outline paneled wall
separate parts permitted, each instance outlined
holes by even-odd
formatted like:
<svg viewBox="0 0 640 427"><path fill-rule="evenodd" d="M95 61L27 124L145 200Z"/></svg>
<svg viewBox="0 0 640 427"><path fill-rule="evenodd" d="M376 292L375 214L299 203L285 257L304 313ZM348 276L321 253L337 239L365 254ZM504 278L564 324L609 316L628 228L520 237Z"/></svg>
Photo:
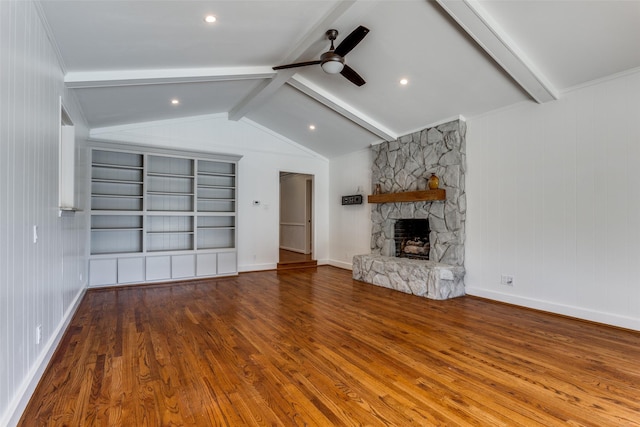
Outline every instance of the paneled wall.
<svg viewBox="0 0 640 427"><path fill-rule="evenodd" d="M61 331L86 283L85 230L85 215L81 213L67 217L58 217L58 145L60 118L60 96L76 125L76 135L80 141L86 136L75 102L64 90L62 69L40 19L36 5L30 1L2 0L0 4L0 426L15 423L54 347ZM84 177L80 175L77 188L82 199ZM77 158L83 159L83 144L77 147ZM40 342L36 343L39 324L41 328ZM78 165L78 172L85 171L84 165ZM34 226L38 235L34 244Z"/></svg>
<svg viewBox="0 0 640 427"><path fill-rule="evenodd" d="M314 175L314 258L321 264L326 263L328 258L328 185L329 164L328 160L279 135L272 132L246 119L236 122L227 120L226 114L218 114L92 130L91 137L102 140L126 142L164 147L228 154L234 154L243 156L239 162L237 183L238 191L238 271L250 271L275 269L279 256L279 184L281 171Z"/></svg>
<svg viewBox="0 0 640 427"><path fill-rule="evenodd" d="M526 103L468 120L467 144L468 162L467 188L468 200L466 263L467 293L564 314L640 330L640 172L640 71L575 89L563 94L560 100L541 105ZM513 276L513 286L501 285L502 274Z"/></svg>

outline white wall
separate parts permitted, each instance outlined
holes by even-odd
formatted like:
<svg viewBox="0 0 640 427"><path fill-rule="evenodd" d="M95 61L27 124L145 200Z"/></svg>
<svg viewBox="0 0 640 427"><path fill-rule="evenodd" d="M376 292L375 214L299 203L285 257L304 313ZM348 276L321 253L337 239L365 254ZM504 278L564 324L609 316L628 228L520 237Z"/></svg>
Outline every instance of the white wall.
<svg viewBox="0 0 640 427"><path fill-rule="evenodd" d="M314 175L314 256L320 265L327 263L329 252L328 246L329 210L327 205L329 178L329 165L328 160L281 136L263 128L247 119L237 122L227 120L226 114L219 114L91 130L92 138L103 141L127 142L168 148L242 155L239 165L238 176L238 271L252 271L276 268L279 256L279 183L281 171ZM260 205L254 205L252 201L259 201Z"/></svg>
<svg viewBox="0 0 640 427"><path fill-rule="evenodd" d="M471 294L619 326L640 330L640 154L640 71L567 92L557 101L541 105L528 103L468 120L467 145L468 172L467 179L468 206L466 256L466 291ZM514 275L514 286L508 287L500 284L501 274Z"/></svg>
<svg viewBox="0 0 640 427"><path fill-rule="evenodd" d="M88 134L82 123L75 100L64 91L63 73L33 1L0 1L0 425L15 424L28 400L84 290L86 281L85 214L80 213L67 217L58 217L58 145L60 118L60 95L76 126L76 135L81 140ZM36 345L36 327L42 325L42 340ZM85 179L80 175L76 189L82 194ZM37 226L38 241L33 243L33 225ZM83 157L84 145L79 144L77 156ZM86 170L81 164L78 171Z"/></svg>
<svg viewBox="0 0 640 427"><path fill-rule="evenodd" d="M342 268L351 269L353 256L359 254L367 254L371 252L371 206L366 201L367 195L371 193L371 152L368 148L336 158L331 159L330 168L330 187L329 196L330 218L330 264ZM362 191L363 199L363 205L341 205L341 196L357 194L358 187Z"/></svg>

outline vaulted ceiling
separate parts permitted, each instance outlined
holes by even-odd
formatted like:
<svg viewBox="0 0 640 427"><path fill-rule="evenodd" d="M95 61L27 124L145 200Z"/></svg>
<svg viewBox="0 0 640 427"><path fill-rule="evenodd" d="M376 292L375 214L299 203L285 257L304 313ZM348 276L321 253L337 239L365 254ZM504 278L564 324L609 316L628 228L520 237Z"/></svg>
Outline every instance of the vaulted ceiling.
<svg viewBox="0 0 640 427"><path fill-rule="evenodd" d="M91 129L125 124L225 112L231 120L250 120L331 158L459 116L470 117L520 102L557 102L568 89L640 67L640 1L534 0L388 0L384 1L244 0L210 1L40 0L41 9L63 62L66 85L75 92ZM275 71L272 66L316 59L330 47L325 32L329 29L338 29L337 45L360 24L368 28L370 32L344 59L367 83L359 88L340 75L325 74L319 65ZM206 14L217 18L213 25L204 21ZM403 77L409 81L405 86L398 83Z"/></svg>

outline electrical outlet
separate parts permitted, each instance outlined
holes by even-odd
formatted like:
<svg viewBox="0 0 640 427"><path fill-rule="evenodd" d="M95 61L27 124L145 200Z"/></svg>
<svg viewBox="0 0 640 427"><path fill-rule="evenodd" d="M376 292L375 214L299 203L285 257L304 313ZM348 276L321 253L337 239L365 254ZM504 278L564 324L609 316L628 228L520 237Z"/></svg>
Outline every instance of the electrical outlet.
<svg viewBox="0 0 640 427"><path fill-rule="evenodd" d="M38 325L36 328L36 345L39 345L41 341L42 337L42 325Z"/></svg>
<svg viewBox="0 0 640 427"><path fill-rule="evenodd" d="M514 282L513 276L503 274L501 277L501 284L507 286L513 286L513 280Z"/></svg>

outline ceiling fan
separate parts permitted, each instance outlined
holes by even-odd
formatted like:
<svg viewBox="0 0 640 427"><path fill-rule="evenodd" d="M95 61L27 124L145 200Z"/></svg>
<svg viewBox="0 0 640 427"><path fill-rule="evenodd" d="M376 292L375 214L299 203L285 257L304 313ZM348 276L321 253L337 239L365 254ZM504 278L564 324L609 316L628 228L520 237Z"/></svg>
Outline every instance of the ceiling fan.
<svg viewBox="0 0 640 427"><path fill-rule="evenodd" d="M345 63L344 56L360 43L370 30L364 26L360 26L353 31L334 49L334 42L338 35L338 31L334 29L329 29L326 33L327 38L331 41L330 50L322 54L319 60L295 63L273 67L273 70L279 70L320 64L323 70L329 74L341 74L350 81L358 86L364 85L365 81L359 74Z"/></svg>

